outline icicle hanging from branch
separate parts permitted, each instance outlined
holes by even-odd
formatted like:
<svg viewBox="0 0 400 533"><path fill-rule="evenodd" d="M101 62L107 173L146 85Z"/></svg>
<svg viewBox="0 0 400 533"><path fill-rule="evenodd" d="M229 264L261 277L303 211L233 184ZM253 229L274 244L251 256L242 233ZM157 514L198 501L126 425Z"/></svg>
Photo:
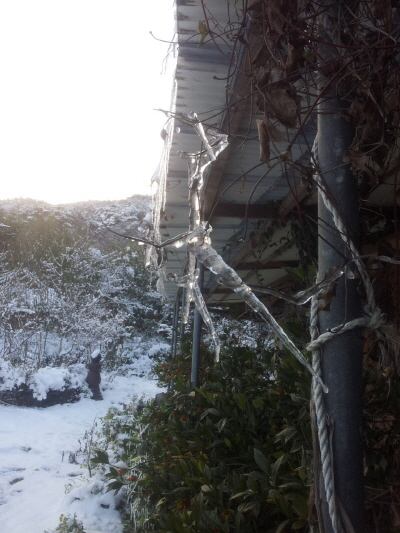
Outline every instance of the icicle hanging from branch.
<svg viewBox="0 0 400 533"><path fill-rule="evenodd" d="M255 295L248 285L246 285L234 270L226 264L222 257L213 249L209 236L210 228L204 232L203 242L188 242L188 248L195 257L207 268L217 276L217 281L231 289L241 297L245 303L265 321L282 343L307 369L320 384L324 391L328 393L328 390L305 357L290 339L265 306Z"/></svg>
<svg viewBox="0 0 400 533"><path fill-rule="evenodd" d="M196 306L204 321L214 342L216 351L216 360L219 355L219 344L212 321L196 281L195 268L196 259L217 276L217 280L237 293L248 304L250 308L262 317L282 343L308 370L327 392L326 387L305 357L289 338L262 303L236 273L212 247L210 237L211 227L206 228L202 225L200 217L200 194L203 183L203 173L210 163L216 160L218 154L228 145L227 135L219 134L214 130L204 130L195 113L191 113L187 117L202 140L206 150L193 154L181 153L181 156L188 160L189 208L189 229L190 235L186 238L188 257L184 277L172 276L177 285L187 288L188 300L192 297ZM187 321L187 305L182 319Z"/></svg>
<svg viewBox="0 0 400 533"><path fill-rule="evenodd" d="M189 274L179 278L175 275L170 276L170 279L173 279L178 287L183 287L187 290L186 297L189 292L194 303L208 329L213 341L215 349L215 360L219 361L220 343L217 335L214 326L199 286L197 280L199 276L199 269L196 269L194 275ZM186 324L188 316L185 308L184 310L182 319L184 324Z"/></svg>

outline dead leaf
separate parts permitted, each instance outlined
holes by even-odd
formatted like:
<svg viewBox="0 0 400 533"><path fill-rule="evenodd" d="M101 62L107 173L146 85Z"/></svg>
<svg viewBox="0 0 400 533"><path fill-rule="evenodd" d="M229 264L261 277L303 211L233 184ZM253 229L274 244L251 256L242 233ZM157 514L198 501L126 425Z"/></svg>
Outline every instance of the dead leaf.
<svg viewBox="0 0 400 533"><path fill-rule="evenodd" d="M365 125L363 131L362 137L362 141L367 145L371 144L378 143L382 140L383 136L384 126L384 114L381 108L376 101L367 92L365 105L364 109L365 113Z"/></svg>
<svg viewBox="0 0 400 533"><path fill-rule="evenodd" d="M360 145L358 143L346 151L343 157L343 161L346 163L350 163L353 171L356 175L362 172L367 174L370 179L374 182L376 181L374 173L372 172L367 164L368 159L366 154L360 149Z"/></svg>
<svg viewBox="0 0 400 533"><path fill-rule="evenodd" d="M375 427L382 429L388 429L393 426L394 420L395 422L395 418L393 415L389 414L384 414L373 417L373 422Z"/></svg>
<svg viewBox="0 0 400 533"><path fill-rule="evenodd" d="M267 127L269 136L272 141L283 144L288 144L288 142L285 138L281 132L277 127L273 125L267 117L266 118L265 116L264 121Z"/></svg>
<svg viewBox="0 0 400 533"><path fill-rule="evenodd" d="M255 68L260 67L264 67L272 57L271 53L267 45L263 44L258 50L252 60L252 64Z"/></svg>
<svg viewBox="0 0 400 533"><path fill-rule="evenodd" d="M312 166L305 166L300 164L297 166L299 166L301 174L301 181L306 187L307 192L310 193L314 190L316 185L315 181L313 177L316 171L315 167L311 165Z"/></svg>
<svg viewBox="0 0 400 533"><path fill-rule="evenodd" d="M265 2L265 9L271 32L276 33L278 37L286 33L289 22L297 19L297 0L269 0Z"/></svg>
<svg viewBox="0 0 400 533"><path fill-rule="evenodd" d="M317 297L318 300L321 300L320 305L319 303L318 311L330 311L330 305L332 300L335 295L336 297L336 289L337 283L338 281L336 280L325 288Z"/></svg>
<svg viewBox="0 0 400 533"><path fill-rule="evenodd" d="M258 87L264 92L265 88L268 84L270 80L270 73L269 68L264 67L266 66L262 66L257 69L257 70L255 75Z"/></svg>
<svg viewBox="0 0 400 533"><path fill-rule="evenodd" d="M305 48L300 43L296 43L296 46L289 42L287 48L288 53L286 63L286 72L289 74L298 71L304 64L303 49ZM292 76L290 80L294 81Z"/></svg>
<svg viewBox="0 0 400 533"><path fill-rule="evenodd" d="M348 110L348 113L351 117L355 126L359 125L363 122L365 117L364 112L364 104L362 101L358 100L354 99L356 100L353 100Z"/></svg>
<svg viewBox="0 0 400 533"><path fill-rule="evenodd" d="M359 130L362 142L366 145L379 143L383 137L384 113L373 96L371 91L368 88L363 91L359 98L352 102L349 108L348 113L354 126Z"/></svg>
<svg viewBox="0 0 400 533"><path fill-rule="evenodd" d="M258 11L261 10L262 4L263 3L262 0L252 0L248 6L247 10L249 11L256 10Z"/></svg>
<svg viewBox="0 0 400 533"><path fill-rule="evenodd" d="M267 16L271 31L275 33L279 36L284 33L284 25L281 19L276 12L281 13L281 8L279 0L272 0L267 3L265 7Z"/></svg>
<svg viewBox="0 0 400 533"><path fill-rule="evenodd" d="M279 160L283 162L286 162L291 160L291 152L289 151L284 151L279 154Z"/></svg>
<svg viewBox="0 0 400 533"><path fill-rule="evenodd" d="M198 28L200 36L200 40L199 41L198 46L201 46L204 42L204 41L208 34L208 29L207 24L205 20L200 20L198 23Z"/></svg>
<svg viewBox="0 0 400 533"><path fill-rule="evenodd" d="M274 88L269 90L264 93L264 108L265 114L278 120L282 124L287 127L292 128L296 127L299 112L300 110L300 97L298 97L294 88L288 85L284 87Z"/></svg>
<svg viewBox="0 0 400 533"><path fill-rule="evenodd" d="M359 181L360 194L362 198L368 197L371 189L377 182L377 176L376 174L367 163L368 161L368 156L361 150L362 142L355 142L345 153L343 157L343 161L350 164L352 171Z"/></svg>
<svg viewBox="0 0 400 533"><path fill-rule="evenodd" d="M385 22L387 22L391 20L391 16L392 2L389 0L373 0L373 14L375 18L381 20L385 20Z"/></svg>
<svg viewBox="0 0 400 533"><path fill-rule="evenodd" d="M263 163L268 163L270 156L270 148L269 143L270 139L267 125L264 120L260 119L256 119L257 126L258 130L258 134L260 145L260 161L265 162Z"/></svg>
<svg viewBox="0 0 400 533"><path fill-rule="evenodd" d="M270 84L276 84L280 82L285 78L286 78L286 74L282 68L276 66L271 68L270 73Z"/></svg>

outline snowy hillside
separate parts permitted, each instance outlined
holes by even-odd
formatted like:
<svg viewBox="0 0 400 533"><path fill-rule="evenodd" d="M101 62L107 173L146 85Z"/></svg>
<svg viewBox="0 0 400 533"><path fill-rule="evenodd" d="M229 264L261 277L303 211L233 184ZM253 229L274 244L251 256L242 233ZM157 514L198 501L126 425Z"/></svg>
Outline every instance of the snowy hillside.
<svg viewBox="0 0 400 533"><path fill-rule="evenodd" d="M134 235L149 209L149 199L145 197L133 197L124 201L82 203L63 206L53 206L33 200L14 200L0 202L0 391L15 390L20 394L23 383L27 385L37 400L44 400L52 386L80 391L85 371L85 365L94 349L101 349L104 369L111 370L128 370L133 362L151 349L156 338L161 342L168 341L170 333L168 316L169 310L154 289L154 277L143 269L143 249L134 242L110 232L108 228L126 235Z"/></svg>

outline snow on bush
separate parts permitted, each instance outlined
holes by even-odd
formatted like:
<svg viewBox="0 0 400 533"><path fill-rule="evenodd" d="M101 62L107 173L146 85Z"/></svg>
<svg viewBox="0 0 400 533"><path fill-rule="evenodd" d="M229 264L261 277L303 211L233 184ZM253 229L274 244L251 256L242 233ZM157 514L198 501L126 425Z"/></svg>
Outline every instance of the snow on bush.
<svg viewBox="0 0 400 533"><path fill-rule="evenodd" d="M85 379L87 372L85 365L81 364L72 365L68 368L64 367L47 367L41 368L27 377L22 369L18 367L14 367L7 361L0 361L0 391L11 390L25 383L32 390L34 398L38 400L42 400L46 399L49 390L60 391L71 388L76 389L86 388Z"/></svg>
<svg viewBox="0 0 400 533"><path fill-rule="evenodd" d="M42 368L29 377L27 384L32 391L35 398L39 400L45 400L49 390L64 390L68 388L86 388L85 381L84 381L87 374L87 370L83 364L78 364L68 368L58 367L59 368L50 367Z"/></svg>

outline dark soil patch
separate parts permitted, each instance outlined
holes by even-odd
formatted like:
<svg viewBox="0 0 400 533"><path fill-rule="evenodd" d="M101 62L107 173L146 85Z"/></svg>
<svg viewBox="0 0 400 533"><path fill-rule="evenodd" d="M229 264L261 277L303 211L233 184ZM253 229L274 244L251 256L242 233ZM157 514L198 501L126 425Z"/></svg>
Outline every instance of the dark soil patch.
<svg viewBox="0 0 400 533"><path fill-rule="evenodd" d="M84 391L79 388L73 388L62 390L55 390L49 389L46 399L40 400L34 398L33 391L25 384L21 385L10 390L0 391L0 401L5 403L17 406L34 407L47 407L59 404L79 402L80 394Z"/></svg>

